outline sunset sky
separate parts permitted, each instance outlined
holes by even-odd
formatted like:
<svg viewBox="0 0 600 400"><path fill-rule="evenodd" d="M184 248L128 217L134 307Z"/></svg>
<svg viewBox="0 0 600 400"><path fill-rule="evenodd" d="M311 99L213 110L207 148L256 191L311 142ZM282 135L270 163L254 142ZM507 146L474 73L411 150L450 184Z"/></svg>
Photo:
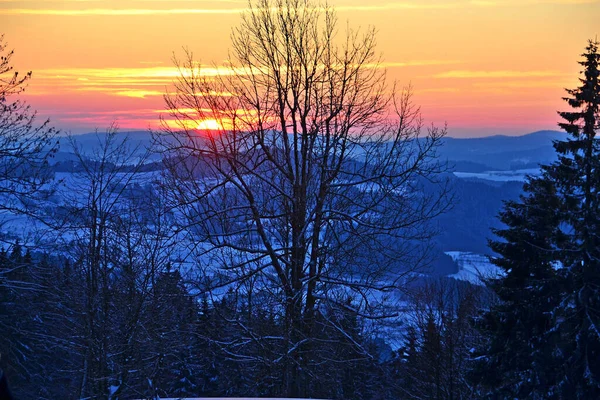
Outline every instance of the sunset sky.
<svg viewBox="0 0 600 400"><path fill-rule="evenodd" d="M388 76L402 84L412 83L416 99L427 121L439 124L448 123L450 136L461 137L500 134L516 135L542 129L556 129L557 110L565 108L561 99L563 88L576 86L580 67L577 63L588 39L600 36L600 1L588 0L405 0L332 0L343 28L346 20L354 27L374 25L378 31L378 47L388 68ZM105 128L114 120L124 130L155 127L164 108L162 96L168 90L176 74L171 61L173 54L181 56L183 47L189 48L200 62L221 64L227 58L231 28L238 24L240 14L247 4L245 0L77 0L65 1L43 0L0 0L0 29L9 47L15 50L14 63L17 71L34 71L25 98L44 117L50 117L54 126L77 134Z"/></svg>

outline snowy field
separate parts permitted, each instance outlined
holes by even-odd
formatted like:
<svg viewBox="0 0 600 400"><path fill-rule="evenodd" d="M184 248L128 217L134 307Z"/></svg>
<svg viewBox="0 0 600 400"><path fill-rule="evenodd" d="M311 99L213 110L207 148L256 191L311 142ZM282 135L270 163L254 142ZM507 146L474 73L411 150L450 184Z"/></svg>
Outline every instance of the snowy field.
<svg viewBox="0 0 600 400"><path fill-rule="evenodd" d="M474 178L500 182L515 181L525 181L527 175L540 175L540 168L534 168L532 169L526 169L503 171L487 171L479 173L465 172L454 172L454 175L459 178Z"/></svg>
<svg viewBox="0 0 600 400"><path fill-rule="evenodd" d="M459 270L457 273L448 275L450 277L455 279L467 281L477 285L483 285L485 279L494 278L499 276L503 273L499 268L490 262L488 256L469 252L453 251L444 252L449 256L458 264Z"/></svg>

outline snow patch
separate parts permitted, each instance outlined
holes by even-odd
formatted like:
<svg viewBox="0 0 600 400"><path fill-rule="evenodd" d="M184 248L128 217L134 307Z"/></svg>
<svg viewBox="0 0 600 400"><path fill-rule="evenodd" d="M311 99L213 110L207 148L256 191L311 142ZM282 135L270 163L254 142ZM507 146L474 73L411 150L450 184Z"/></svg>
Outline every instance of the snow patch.
<svg viewBox="0 0 600 400"><path fill-rule="evenodd" d="M533 168L531 169L525 169L502 171L487 171L479 173L469 172L461 172L457 171L452 173L459 178L475 178L493 181L504 182L513 181L517 181L524 182L529 174L534 176L539 175L541 172L539 168Z"/></svg>
<svg viewBox="0 0 600 400"><path fill-rule="evenodd" d="M459 270L457 273L448 275L450 277L456 279L470 282L474 284L483 286L486 279L495 278L502 275L502 270L491 262L488 256L470 252L456 251L448 251L444 253L449 256L457 263Z"/></svg>

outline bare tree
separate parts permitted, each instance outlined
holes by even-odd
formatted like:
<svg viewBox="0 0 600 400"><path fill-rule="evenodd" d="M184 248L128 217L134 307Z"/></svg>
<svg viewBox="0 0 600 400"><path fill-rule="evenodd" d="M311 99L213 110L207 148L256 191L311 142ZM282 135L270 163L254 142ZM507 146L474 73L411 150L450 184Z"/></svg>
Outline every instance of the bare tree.
<svg viewBox="0 0 600 400"><path fill-rule="evenodd" d="M20 100L11 100L24 91L28 81L32 76L31 72L21 75L13 69L12 63L13 51L8 51L3 35L0 35L0 210L23 211L28 201L32 196L40 194L40 188L52 178L47 168L48 159L58 150L58 143L56 139L57 130L49 125L49 119L38 125L36 119L36 112L31 110L30 106Z"/></svg>
<svg viewBox="0 0 600 400"><path fill-rule="evenodd" d="M46 221L56 236L56 250L70 259L74 277L70 297L63 322L66 329L59 333L71 339L65 343L72 355L73 382L78 381L71 392L87 398L118 398L125 393L135 393L141 396L140 387L147 387L146 376L139 376L146 372L139 353L147 340L143 318L146 313L155 279L168 265L174 244L169 223L169 213L160 202L160 195L152 188L160 177L158 173L141 173L148 155L146 150L130 145L127 137L119 135L115 126L111 126L106 133L97 133L98 144L89 150L79 146L75 137L70 138L74 153L77 158L76 170L65 179L57 193L61 202L51 209L52 214Z"/></svg>
<svg viewBox="0 0 600 400"><path fill-rule="evenodd" d="M292 397L310 394L311 366L328 361L319 358L317 332L322 324L339 333L369 358L368 351L341 326L328 310L347 309L362 318L375 320L396 315L394 291L402 288L408 276L428 264L427 242L432 235L428 222L448 206L445 184L437 175L445 169L436 159L436 149L447 131L433 127L424 129L419 109L412 102L409 88L397 95L386 83L385 72L376 51L375 29L349 30L339 37L335 12L331 7L308 0L252 0L240 26L232 32L233 51L229 64L216 75L206 74L188 51L183 61L174 60L180 72L173 94L164 96L170 115L158 137L167 156L174 204L197 244L201 275L213 277L200 289L216 291L221 287L235 288L244 298L244 309L250 316L253 308L264 306L281 328L280 334L262 335L244 322L242 314L228 320L240 327L241 337L219 342L232 359L271 365L284 373L280 392ZM216 129L204 131L196 129L208 126Z"/></svg>
<svg viewBox="0 0 600 400"><path fill-rule="evenodd" d="M97 142L81 146L75 136L70 138L76 160L70 173L62 174L55 196L40 209L46 212L43 218L47 228L43 235L45 248L50 253L42 257L28 252L24 256L18 242L10 252L0 251L0 271L14 281L19 280L30 286L15 290L10 286L0 285L0 343L7 372L14 377L15 393L39 399L65 398L113 399L122 398L153 398L164 393L174 393L172 387L189 389L194 383L182 384L178 369L183 365L197 368L190 348L194 343L199 308L171 268L177 238L172 235L171 217L158 183L160 172L150 170L154 165L145 164L148 154L146 150L133 145L112 126L106 133L96 133Z"/></svg>
<svg viewBox="0 0 600 400"><path fill-rule="evenodd" d="M8 50L3 35L0 35L0 228L4 228L3 223L16 214L28 211L32 200L46 194L42 187L52 178L47 169L47 161L57 150L58 144L55 138L57 131L49 125L49 120L38 124L36 120L36 113L18 97L25 89L32 72L20 75L13 70L12 59L14 52ZM41 370L40 363L29 358L33 351L33 343L37 343L41 336L29 319L20 317L26 308L34 309L33 303L43 290L33 279L40 275L39 263L32 262L30 251L26 252L27 257L21 258L21 246L18 239L6 240L7 235L4 230L0 235L0 240L11 249L12 259L2 259L0 269L0 357L4 367L8 363L10 372L17 371L30 378Z"/></svg>

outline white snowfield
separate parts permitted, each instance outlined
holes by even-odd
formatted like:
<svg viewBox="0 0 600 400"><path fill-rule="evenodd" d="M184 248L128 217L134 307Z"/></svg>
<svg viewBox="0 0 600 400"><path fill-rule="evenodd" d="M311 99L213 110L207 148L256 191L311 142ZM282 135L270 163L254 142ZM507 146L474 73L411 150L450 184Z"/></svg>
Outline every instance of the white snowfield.
<svg viewBox="0 0 600 400"><path fill-rule="evenodd" d="M479 173L469 172L464 172L456 171L452 173L459 178L475 178L480 179L500 182L517 181L524 182L529 175L535 176L540 174L540 168L533 168L531 169L525 169L502 171L487 171Z"/></svg>
<svg viewBox="0 0 600 400"><path fill-rule="evenodd" d="M448 276L459 280L463 280L478 285L484 285L484 280L497 277L502 274L502 270L490 262L488 256L469 252L455 251L444 252L449 256L458 264L459 270L457 273L448 275Z"/></svg>

